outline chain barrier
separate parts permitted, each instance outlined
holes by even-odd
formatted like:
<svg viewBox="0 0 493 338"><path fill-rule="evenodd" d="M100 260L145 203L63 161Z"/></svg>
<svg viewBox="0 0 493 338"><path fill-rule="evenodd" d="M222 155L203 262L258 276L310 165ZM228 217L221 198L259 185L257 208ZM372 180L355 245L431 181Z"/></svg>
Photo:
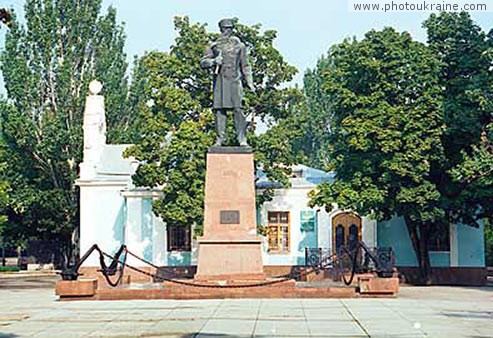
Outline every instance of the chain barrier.
<svg viewBox="0 0 493 338"><path fill-rule="evenodd" d="M286 274L271 277L277 279L282 278L293 279L291 278L297 279L312 273L317 272L323 269L332 263L331 260L337 255L333 255L329 258L328 256L329 262L322 262L318 267L312 267L312 270L303 272L296 271ZM127 249L128 254L133 257L146 264L158 270L162 268L162 267L157 266L151 262L135 254ZM175 273L166 272L175 276L174 279L178 279L182 276Z"/></svg>
<svg viewBox="0 0 493 338"><path fill-rule="evenodd" d="M100 264L102 268L103 269L99 270L103 275L110 286L115 287L119 285L123 277L124 273L124 268L126 263L127 255L128 252L125 246L123 250L124 253L123 262L120 262L119 257L121 255L117 255L113 258L112 265L114 261L115 262L120 263L121 266L119 270L119 275L116 281L112 281L109 276L115 273L114 270L116 267L112 269L110 265L110 268L106 268L104 260L104 257L105 253L101 251L100 256Z"/></svg>
<svg viewBox="0 0 493 338"><path fill-rule="evenodd" d="M344 284L349 286L352 282L356 273L357 261L356 249L352 252L345 247L337 254L328 255L318 260L318 264L311 266L311 270L299 271L294 271L287 274L272 277L273 280L254 283L234 285L206 284L204 283L190 282L180 279L178 274L172 273L174 276L170 278L159 273L152 273L128 264L126 259L129 255L142 262L159 271L160 267L131 252L125 245L122 245L115 255L111 255L103 251L95 244L86 253L76 266L61 273L63 280L76 280L79 275L78 270L82 264L89 256L94 251L98 251L101 268L100 271L109 285L115 287L119 285L123 277L125 267L134 271L152 278L159 281L164 281L181 285L203 288L244 288L268 286L278 284L293 279L300 279L309 275L309 274L316 273L330 266L337 267L340 271L343 278ZM345 270L348 260L351 267L349 277ZM104 259L105 257L111 259L111 265L107 266ZM114 276L118 271L118 278L113 282L109 276ZM123 259L119 258L123 255Z"/></svg>
<svg viewBox="0 0 493 338"><path fill-rule="evenodd" d="M119 263L123 266L140 273L159 280L173 283L181 285L204 288L239 288L258 287L272 285L281 283L291 279L290 277L282 277L278 279L264 282L247 284L235 285L204 284L201 283L189 282L182 280L172 278L168 278L158 274L154 274L130 265L128 263L119 261ZM109 258L114 259L115 257L103 252L103 256L104 255ZM136 257L136 255L132 253L132 256ZM140 259L144 262L146 260ZM150 265L153 266L152 262ZM141 259L137 256L137 258Z"/></svg>
<svg viewBox="0 0 493 338"><path fill-rule="evenodd" d="M123 278L124 266L126 264L127 254L128 251L125 245L123 243L115 255L109 257L113 259L108 267L104 259L106 254L99 248L97 244L94 244L84 255L78 262L75 266L65 269L60 273L63 280L70 280L72 281L77 280L80 275L78 271L81 266L86 259L96 250L99 254L99 261L101 269L97 271L102 273L106 280L109 285L116 287L120 283L122 278ZM110 276L114 276L118 272L119 274L115 282L111 280ZM123 262L119 259L123 254ZM120 262L120 268L117 267Z"/></svg>
<svg viewBox="0 0 493 338"><path fill-rule="evenodd" d="M343 281L346 286L348 286L352 283L356 273L357 263L358 259L357 258L357 254L358 252L356 247L352 253L347 247L343 246L339 249L339 253L337 256L337 264ZM349 274L347 269L349 266Z"/></svg>

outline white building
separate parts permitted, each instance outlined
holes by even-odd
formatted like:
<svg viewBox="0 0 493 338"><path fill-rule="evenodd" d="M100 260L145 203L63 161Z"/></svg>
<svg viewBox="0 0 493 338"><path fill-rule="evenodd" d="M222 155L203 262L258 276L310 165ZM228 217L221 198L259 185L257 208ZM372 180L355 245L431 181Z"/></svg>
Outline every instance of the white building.
<svg viewBox="0 0 493 338"><path fill-rule="evenodd" d="M160 191L135 187L131 181L138 164L133 158L123 158L123 152L129 145L106 145L106 131L104 98L98 94L101 89L99 83L93 82L90 89L91 94L87 99L84 118L84 157L80 167L80 177L77 181L80 191L80 254L84 254L93 244L98 244L104 251L114 253L124 242L131 251L158 266L196 266L196 246L190 231L180 227L170 228L152 213L152 201L160 197ZM320 183L332 179L335 175L301 165L292 167L291 188L282 188L271 182L260 172L257 183L257 191L268 188L275 188L273 199L257 211L257 221L266 231L263 253L264 266L296 266L305 264L305 248L321 248L331 252L341 245L349 245L361 239L369 246L391 246L396 254L396 264L404 271L412 271L418 265L402 218L380 222L335 208L329 214L322 208L309 208L308 203L308 193ZM486 274L484 255L483 227L473 228L458 224L450 226L449 233L432 241L430 255L432 266L440 270L444 277L439 281L463 284L481 284ZM88 267L99 265L97 257L93 256L83 264ZM128 263L139 266L143 264L129 256Z"/></svg>

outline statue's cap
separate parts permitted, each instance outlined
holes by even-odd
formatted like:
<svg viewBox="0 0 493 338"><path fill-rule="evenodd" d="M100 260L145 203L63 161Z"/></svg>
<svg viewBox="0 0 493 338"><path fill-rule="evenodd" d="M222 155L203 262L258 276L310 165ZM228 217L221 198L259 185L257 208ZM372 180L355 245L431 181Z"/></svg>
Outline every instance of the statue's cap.
<svg viewBox="0 0 493 338"><path fill-rule="evenodd" d="M220 28L221 27L234 27L233 19L226 18L221 20L220 20L218 24Z"/></svg>

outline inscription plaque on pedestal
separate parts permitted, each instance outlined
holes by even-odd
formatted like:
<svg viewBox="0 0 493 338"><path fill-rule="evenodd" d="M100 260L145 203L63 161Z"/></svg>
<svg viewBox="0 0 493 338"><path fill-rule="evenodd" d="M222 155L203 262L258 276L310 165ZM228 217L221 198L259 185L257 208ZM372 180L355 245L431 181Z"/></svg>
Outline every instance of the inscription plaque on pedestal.
<svg viewBox="0 0 493 338"><path fill-rule="evenodd" d="M220 224L240 224L240 214L239 210L221 210L220 213Z"/></svg>

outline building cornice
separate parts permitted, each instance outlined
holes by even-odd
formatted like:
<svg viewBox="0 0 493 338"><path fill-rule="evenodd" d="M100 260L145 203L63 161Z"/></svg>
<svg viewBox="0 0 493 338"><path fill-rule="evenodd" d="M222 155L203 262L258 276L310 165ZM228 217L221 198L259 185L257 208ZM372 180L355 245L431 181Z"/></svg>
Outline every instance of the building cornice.
<svg viewBox="0 0 493 338"><path fill-rule="evenodd" d="M93 180L83 180L79 179L75 181L75 185L81 187L101 187L118 186L124 188L128 186L129 182L128 180L111 180L113 181L105 180L101 180L97 179Z"/></svg>
<svg viewBox="0 0 493 338"><path fill-rule="evenodd" d="M121 193L123 197L128 198L128 197L141 198L158 198L162 196L163 194L161 190L156 190L152 189L146 190L140 190L126 189L128 190L123 190Z"/></svg>

